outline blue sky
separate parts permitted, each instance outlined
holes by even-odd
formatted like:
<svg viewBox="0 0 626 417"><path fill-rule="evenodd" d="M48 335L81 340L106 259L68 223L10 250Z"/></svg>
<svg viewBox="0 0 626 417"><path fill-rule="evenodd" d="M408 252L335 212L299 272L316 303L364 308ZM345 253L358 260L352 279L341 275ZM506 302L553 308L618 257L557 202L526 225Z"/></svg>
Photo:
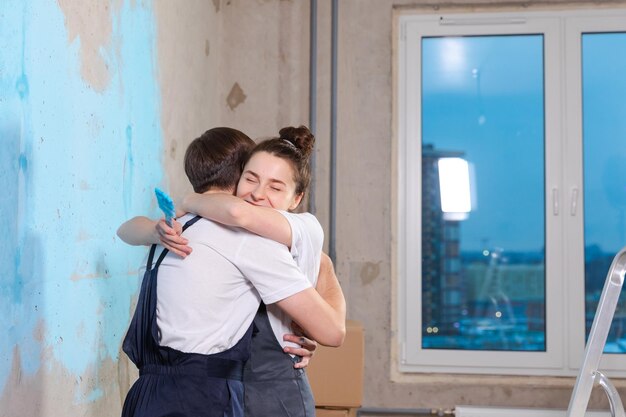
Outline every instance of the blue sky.
<svg viewBox="0 0 626 417"><path fill-rule="evenodd" d="M465 151L465 158L474 166L476 183L474 189L477 206L461 226L462 250L476 250L500 247L507 251L536 251L544 248L544 87L543 38L540 34L519 36L492 36L424 39L422 46L423 60L422 101L423 142L441 150ZM622 34L586 35L583 43L585 184L586 244L598 244L606 251L616 251L626 243L624 220L626 208L626 104L623 99L626 94L626 35Z"/></svg>

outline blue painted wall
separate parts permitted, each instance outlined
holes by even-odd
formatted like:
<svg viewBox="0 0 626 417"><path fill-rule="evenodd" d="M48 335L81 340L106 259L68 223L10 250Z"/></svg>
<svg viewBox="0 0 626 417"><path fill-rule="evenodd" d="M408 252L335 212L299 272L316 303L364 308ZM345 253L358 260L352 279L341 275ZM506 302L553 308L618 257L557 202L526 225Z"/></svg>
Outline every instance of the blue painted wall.
<svg viewBox="0 0 626 417"><path fill-rule="evenodd" d="M105 359L118 360L120 344L128 324L131 304L138 287L137 269L145 250L124 246L115 235L116 227L127 217L141 213L156 215L152 191L163 179L159 88L156 73L155 18L151 1L126 1L108 10L112 30L109 39L94 53L105 62L109 77L105 85L97 89L81 76L81 35L70 38L64 14L55 0L5 0L0 3L0 198L0 336L0 393L4 390L17 357L23 378L38 373L50 361L55 361L78 379L88 369L96 369ZM103 392L97 387L75 401L93 401Z"/></svg>

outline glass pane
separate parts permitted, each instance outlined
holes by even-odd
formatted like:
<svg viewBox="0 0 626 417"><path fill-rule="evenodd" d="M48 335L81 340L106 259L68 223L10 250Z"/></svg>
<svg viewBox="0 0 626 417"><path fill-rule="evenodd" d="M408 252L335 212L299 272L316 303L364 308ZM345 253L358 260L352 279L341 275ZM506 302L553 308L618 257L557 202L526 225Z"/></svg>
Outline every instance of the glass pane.
<svg viewBox="0 0 626 417"><path fill-rule="evenodd" d="M441 349L545 351L545 274L543 38L540 34L514 36L435 37L422 39L422 50L422 349Z"/></svg>
<svg viewBox="0 0 626 417"><path fill-rule="evenodd" d="M585 34L582 38L582 58L584 188L585 279L586 333L588 335L608 270L614 256L626 243L626 37L626 33L606 33L602 34ZM626 352L626 301L622 293L605 348L605 352Z"/></svg>

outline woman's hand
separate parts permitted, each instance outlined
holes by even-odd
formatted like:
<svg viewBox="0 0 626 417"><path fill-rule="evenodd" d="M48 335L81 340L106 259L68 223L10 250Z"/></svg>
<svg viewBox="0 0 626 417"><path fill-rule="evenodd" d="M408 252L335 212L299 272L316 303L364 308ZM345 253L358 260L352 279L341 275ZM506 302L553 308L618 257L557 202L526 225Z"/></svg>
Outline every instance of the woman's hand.
<svg viewBox="0 0 626 417"><path fill-rule="evenodd" d="M301 357L300 361L294 364L294 368L298 369L307 367L317 347L317 342L304 336L301 328L296 323L292 322L292 328L295 334L287 334L283 335L283 340L295 343L300 345L300 348L286 347L282 350L286 353L292 354Z"/></svg>
<svg viewBox="0 0 626 417"><path fill-rule="evenodd" d="M155 227L161 243L165 248L178 255L184 258L192 252L192 248L188 244L188 240L181 235L182 231L182 226L177 220L172 220L172 228L167 224L164 219L160 219Z"/></svg>

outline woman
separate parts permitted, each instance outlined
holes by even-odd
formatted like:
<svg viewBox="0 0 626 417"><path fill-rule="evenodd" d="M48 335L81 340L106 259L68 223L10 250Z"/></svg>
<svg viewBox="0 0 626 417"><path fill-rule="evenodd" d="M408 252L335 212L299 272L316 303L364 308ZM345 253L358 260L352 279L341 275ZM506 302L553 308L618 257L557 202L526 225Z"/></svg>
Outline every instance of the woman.
<svg viewBox="0 0 626 417"><path fill-rule="evenodd" d="M238 226L282 243L288 246L301 271L305 273L314 286L317 282L321 259L324 267L333 268L327 256L322 256L323 231L315 217L308 213L296 214L287 212L296 209L310 184L310 167L308 161L313 148L314 137L306 127L288 127L280 130L279 137L263 141L254 148L244 166L243 173L237 187L237 197L227 194L200 195L196 194L187 197L183 202L182 209L230 226ZM298 345L288 343L294 337L282 336L290 332L291 319L275 307L262 305L254 321L258 331L253 337L252 353L244 372L246 415L251 417L262 416L315 416L314 403L306 375L297 363L299 359L283 352L297 352ZM184 239L160 220L157 228L164 246L182 256L191 252ZM311 348L307 339L302 338L300 342Z"/></svg>

